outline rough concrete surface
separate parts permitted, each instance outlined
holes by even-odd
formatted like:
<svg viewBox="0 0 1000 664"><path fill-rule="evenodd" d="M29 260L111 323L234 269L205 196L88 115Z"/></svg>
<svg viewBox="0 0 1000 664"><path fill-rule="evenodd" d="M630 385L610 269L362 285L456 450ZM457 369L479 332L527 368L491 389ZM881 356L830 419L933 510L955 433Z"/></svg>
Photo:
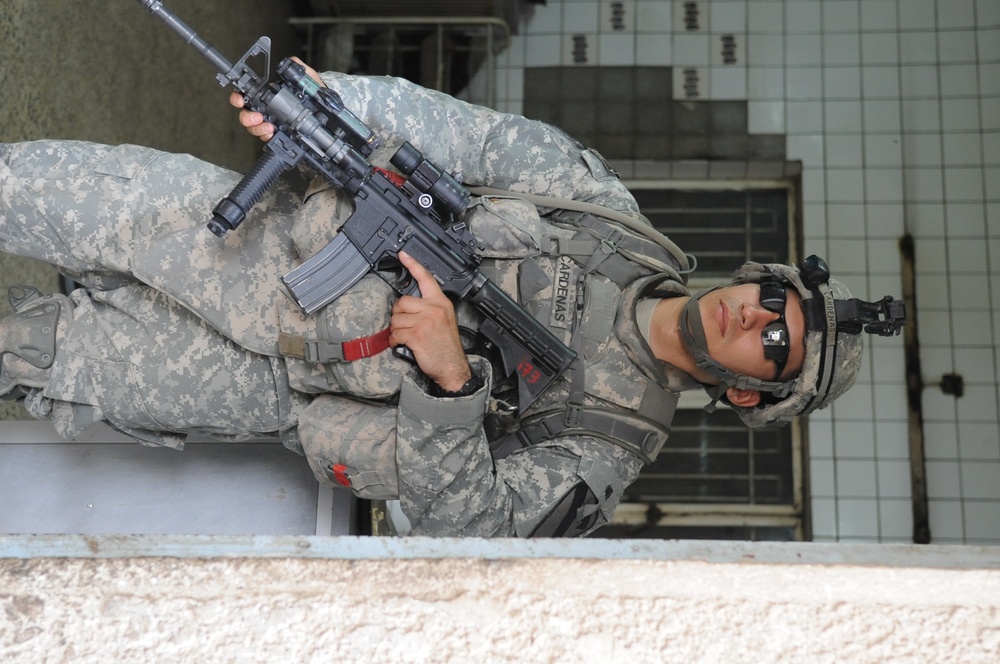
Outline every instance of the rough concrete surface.
<svg viewBox="0 0 1000 664"><path fill-rule="evenodd" d="M865 565L724 563L690 560L475 559L397 560L119 558L115 559L0 559L0 646L6 662L327 662L595 662L659 663L664 662L930 662L995 663L1000 652L1000 569L892 568Z"/></svg>

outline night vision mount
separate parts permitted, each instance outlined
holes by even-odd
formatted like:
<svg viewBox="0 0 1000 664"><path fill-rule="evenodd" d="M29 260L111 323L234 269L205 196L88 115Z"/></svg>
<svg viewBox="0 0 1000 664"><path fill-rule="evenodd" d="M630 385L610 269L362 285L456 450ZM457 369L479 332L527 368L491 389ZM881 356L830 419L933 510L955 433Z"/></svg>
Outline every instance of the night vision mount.
<svg viewBox="0 0 1000 664"><path fill-rule="evenodd" d="M898 335L906 321L905 308L903 302L896 300L891 296L885 296L881 300L870 302L855 298L834 301L836 324L837 331L853 334L864 332L887 337ZM822 284L828 283L830 276L829 267L823 259L815 255L811 255L803 261L800 267L800 275L805 285L812 290Z"/></svg>

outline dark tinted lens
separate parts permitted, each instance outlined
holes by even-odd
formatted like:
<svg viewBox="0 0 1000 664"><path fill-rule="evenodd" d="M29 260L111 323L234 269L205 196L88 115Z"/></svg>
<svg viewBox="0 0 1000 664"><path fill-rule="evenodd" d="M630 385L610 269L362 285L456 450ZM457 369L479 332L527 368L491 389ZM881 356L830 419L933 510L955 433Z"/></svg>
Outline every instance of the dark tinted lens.
<svg viewBox="0 0 1000 664"><path fill-rule="evenodd" d="M777 313L784 314L786 299L785 286L779 282L764 282L760 284L760 304L768 310Z"/></svg>
<svg viewBox="0 0 1000 664"><path fill-rule="evenodd" d="M777 366L776 379L781 375L789 355L789 332L784 317L786 298L785 286L779 282L762 282L760 286L760 305L769 311L779 314L779 318L766 326L761 336L764 347L765 358L775 362Z"/></svg>

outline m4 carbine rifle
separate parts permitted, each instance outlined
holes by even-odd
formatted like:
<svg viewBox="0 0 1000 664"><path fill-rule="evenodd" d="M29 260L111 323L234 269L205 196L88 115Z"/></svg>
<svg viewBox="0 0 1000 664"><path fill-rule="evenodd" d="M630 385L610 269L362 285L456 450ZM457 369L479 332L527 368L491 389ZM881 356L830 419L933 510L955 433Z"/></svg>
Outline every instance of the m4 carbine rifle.
<svg viewBox="0 0 1000 664"><path fill-rule="evenodd" d="M243 97L245 108L261 113L277 128L259 160L227 197L216 206L208 228L219 237L241 225L247 214L282 173L304 161L353 200L354 210L330 244L281 279L302 311L310 315L336 299L371 270L380 276L400 295L418 294L417 283L397 264L398 253L403 250L427 268L448 295L470 302L485 318L478 332L500 352L505 373L518 379L518 412L522 412L572 363L576 354L478 270L480 244L461 220L471 195L456 179L427 159L407 141L389 160L407 179L393 177L372 165L367 159L380 143L372 130L346 108L337 92L319 85L293 59L283 59L276 68L279 80L269 83L270 39L262 36L234 66L157 0L137 0L215 65L221 86L231 84ZM265 76L258 75L248 63L249 59L264 56Z"/></svg>

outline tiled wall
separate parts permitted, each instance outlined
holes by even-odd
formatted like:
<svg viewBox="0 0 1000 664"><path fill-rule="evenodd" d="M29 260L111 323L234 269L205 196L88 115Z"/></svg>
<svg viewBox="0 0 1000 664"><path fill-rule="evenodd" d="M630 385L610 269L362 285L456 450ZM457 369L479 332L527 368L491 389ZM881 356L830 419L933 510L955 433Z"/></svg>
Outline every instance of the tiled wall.
<svg viewBox="0 0 1000 664"><path fill-rule="evenodd" d="M750 134L785 134L789 159L803 162L804 241L806 252L822 254L857 295L901 295L898 239L907 232L915 239L922 370L927 384L923 397L931 535L937 543L1000 543L1000 432L998 404L1000 273L993 269L1000 246L1000 0L625 0L548 0L519 31L503 63L510 66L510 93L500 106L521 113L525 67L671 66L674 99L747 100ZM810 418L813 537L820 541L909 541L912 529L903 349L898 338L872 340L856 387L831 408ZM956 399L935 387L941 375L954 372L964 377L964 394Z"/></svg>

